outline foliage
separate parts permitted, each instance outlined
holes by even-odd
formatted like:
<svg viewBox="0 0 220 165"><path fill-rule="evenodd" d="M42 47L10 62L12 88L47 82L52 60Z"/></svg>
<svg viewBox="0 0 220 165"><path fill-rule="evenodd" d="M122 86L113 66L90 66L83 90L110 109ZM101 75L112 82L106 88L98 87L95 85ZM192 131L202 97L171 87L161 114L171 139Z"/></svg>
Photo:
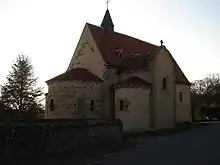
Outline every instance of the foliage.
<svg viewBox="0 0 220 165"><path fill-rule="evenodd" d="M194 109L200 107L200 108L205 106L206 107L212 107L212 105L220 105L220 74L211 74L206 77L206 78L199 80L194 81L191 86L191 90L192 108ZM202 111L201 109L201 113L204 113L203 109Z"/></svg>
<svg viewBox="0 0 220 165"><path fill-rule="evenodd" d="M195 99L200 101L199 102L207 105L211 105L213 102L220 103L219 96L218 96L220 81L220 74L212 74L207 77L201 80L197 80L192 83L191 89L192 97L197 98Z"/></svg>
<svg viewBox="0 0 220 165"><path fill-rule="evenodd" d="M17 59L16 60L13 64L11 70L6 78L6 83L4 83L1 87L1 96L3 104L5 105L7 109L11 109L15 111L32 113L41 111L43 107L39 101L39 97L43 94L41 88L36 88L35 85L36 87L37 78L34 77L34 70L29 58L27 56L23 55L18 55Z"/></svg>
<svg viewBox="0 0 220 165"><path fill-rule="evenodd" d="M2 100L0 100L0 112L4 110L5 109L4 102L3 104Z"/></svg>
<svg viewBox="0 0 220 165"><path fill-rule="evenodd" d="M220 118L220 106L210 107L202 106L201 108L201 112L203 116L208 117L209 120L213 120L215 118L219 120Z"/></svg>

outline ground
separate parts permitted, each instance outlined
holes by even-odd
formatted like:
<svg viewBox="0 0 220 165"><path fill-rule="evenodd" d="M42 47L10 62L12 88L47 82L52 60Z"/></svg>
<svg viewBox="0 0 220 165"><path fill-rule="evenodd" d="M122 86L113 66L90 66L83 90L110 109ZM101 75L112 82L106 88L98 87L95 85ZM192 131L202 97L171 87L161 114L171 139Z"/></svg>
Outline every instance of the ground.
<svg viewBox="0 0 220 165"><path fill-rule="evenodd" d="M136 139L136 143L138 140L140 144L136 149L132 149L124 151L122 151L114 156L101 161L92 163L92 164L109 165L119 165L123 164L132 165L138 164L139 165L143 164L153 165L167 164L172 165L191 165L220 164L220 159L219 155L220 149L220 123L214 123L216 124L211 124L207 126L193 129L179 133L166 136L162 136L146 138L142 138Z"/></svg>
<svg viewBox="0 0 220 165"><path fill-rule="evenodd" d="M126 143L120 144L116 146L104 146L100 148L96 148L92 150L84 150L76 154L65 154L53 157L51 159L43 160L33 163L34 161L30 164L37 165L64 165L71 165L75 164L80 165L84 164L95 165L122 165L120 164L134 165L138 164L139 165L143 164L154 165L166 164L173 165L191 165L220 164L220 159L219 155L220 151L220 122L216 122L204 126L183 131L175 132L167 134L162 134L150 136L138 137L130 139Z"/></svg>

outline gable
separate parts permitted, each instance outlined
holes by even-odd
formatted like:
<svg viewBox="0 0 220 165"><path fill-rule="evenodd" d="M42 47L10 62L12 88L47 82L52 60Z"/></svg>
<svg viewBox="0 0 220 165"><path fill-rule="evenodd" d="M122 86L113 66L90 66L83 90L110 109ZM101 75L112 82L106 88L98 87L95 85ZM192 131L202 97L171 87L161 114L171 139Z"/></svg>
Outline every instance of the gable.
<svg viewBox="0 0 220 165"><path fill-rule="evenodd" d="M174 82L177 84L190 85L190 83L186 77L177 63L172 55L169 51L165 46L162 46L161 49L160 53L157 53L161 55L161 58L159 60L160 66L165 65L162 68L165 70L170 69L168 68L172 69L172 70L174 77ZM172 67L168 67L171 65L172 65Z"/></svg>
<svg viewBox="0 0 220 165"><path fill-rule="evenodd" d="M67 71L76 68L84 68L88 70L92 73L99 77L101 77L102 70L104 69L104 61L96 44L93 37L87 24L86 24L84 28L80 38L73 55L69 65Z"/></svg>
<svg viewBox="0 0 220 165"><path fill-rule="evenodd" d="M153 63L153 67L156 72L153 73L156 74L160 74L156 77L170 76L174 77L172 78L175 84L190 85L192 84L188 81L188 80L179 66L175 60L172 55L169 51L165 46L161 46L160 49L160 51L153 56L152 57L154 62Z"/></svg>
<svg viewBox="0 0 220 165"><path fill-rule="evenodd" d="M191 84L183 72L179 66L170 52L165 48L169 55L170 55L172 62L173 60L174 66L174 70L175 82L176 84L191 85Z"/></svg>

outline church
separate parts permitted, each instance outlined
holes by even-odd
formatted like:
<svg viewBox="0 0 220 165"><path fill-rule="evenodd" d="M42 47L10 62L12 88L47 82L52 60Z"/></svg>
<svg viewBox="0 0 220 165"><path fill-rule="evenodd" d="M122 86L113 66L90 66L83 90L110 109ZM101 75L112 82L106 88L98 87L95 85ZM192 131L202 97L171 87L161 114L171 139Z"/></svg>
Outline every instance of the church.
<svg viewBox="0 0 220 165"><path fill-rule="evenodd" d="M162 40L159 46L138 39L115 31L113 22L108 8L100 25L98 26L87 23L85 25L67 70L63 73L47 81L48 91L46 95L45 119L92 119L109 120L120 119L123 124L123 131L140 131L170 128L175 127L176 124L184 122L192 122L191 112L190 83L182 71L169 51L163 44Z"/></svg>

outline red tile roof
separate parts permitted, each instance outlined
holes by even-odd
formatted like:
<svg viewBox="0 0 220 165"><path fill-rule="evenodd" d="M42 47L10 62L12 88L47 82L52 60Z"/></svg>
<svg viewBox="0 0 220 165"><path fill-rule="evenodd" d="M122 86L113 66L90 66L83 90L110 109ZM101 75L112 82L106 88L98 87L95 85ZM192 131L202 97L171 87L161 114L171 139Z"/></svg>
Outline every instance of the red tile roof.
<svg viewBox="0 0 220 165"><path fill-rule="evenodd" d="M92 73L87 70L83 68L76 68L69 70L62 74L51 79L45 82L48 83L56 81L66 81L79 80L83 80L97 82L102 82L104 81Z"/></svg>
<svg viewBox="0 0 220 165"><path fill-rule="evenodd" d="M160 49L161 47L146 42L129 36L112 31L105 32L104 28L100 27L90 24L87 23L88 26L99 49L104 61L108 64L112 66L125 68L128 69L142 68L147 66L149 58L149 56L156 54ZM176 62L172 56L175 67L175 73L176 83L190 85L189 81L187 79L184 74L181 70ZM116 54L116 49L122 49L123 51L123 58L117 57ZM135 53L139 53L139 56L133 57L132 54Z"/></svg>
<svg viewBox="0 0 220 165"><path fill-rule="evenodd" d="M104 28L93 25L87 23L88 26L99 49L101 54L102 54L104 60L107 64L118 65L123 65L123 60L129 58L133 59L135 58L131 55L134 54L139 53L140 55L138 56L143 57L145 57L155 53L160 47L134 38L129 36L112 31L105 32ZM122 49L123 51L123 58L117 57L116 53L116 49Z"/></svg>
<svg viewBox="0 0 220 165"><path fill-rule="evenodd" d="M145 80L137 76L134 76L130 77L124 80L119 83L114 85L115 88L126 87L130 87L128 88L132 87L143 86L147 88L150 88L151 84Z"/></svg>

